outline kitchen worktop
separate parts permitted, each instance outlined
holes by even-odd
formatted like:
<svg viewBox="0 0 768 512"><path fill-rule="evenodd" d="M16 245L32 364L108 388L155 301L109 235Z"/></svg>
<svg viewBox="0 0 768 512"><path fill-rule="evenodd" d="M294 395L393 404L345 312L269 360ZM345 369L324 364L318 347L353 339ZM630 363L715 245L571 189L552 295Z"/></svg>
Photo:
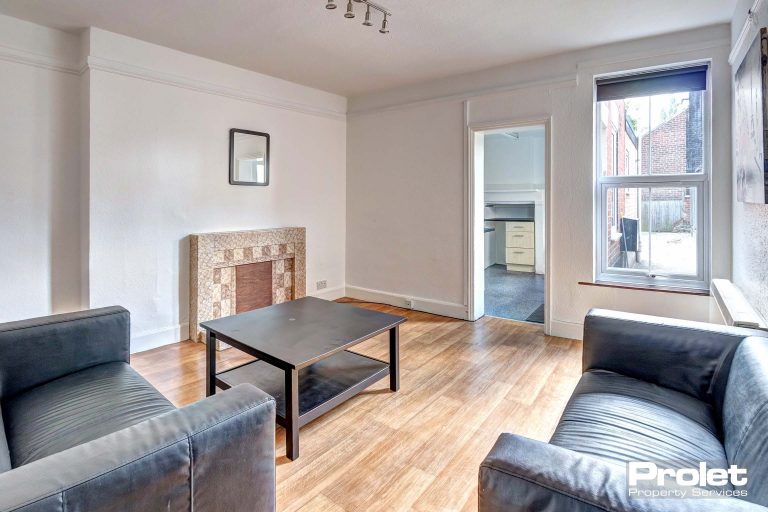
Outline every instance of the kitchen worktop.
<svg viewBox="0 0 768 512"><path fill-rule="evenodd" d="M529 217L501 217L497 218L485 218L484 221L495 221L516 222L533 222L535 218Z"/></svg>

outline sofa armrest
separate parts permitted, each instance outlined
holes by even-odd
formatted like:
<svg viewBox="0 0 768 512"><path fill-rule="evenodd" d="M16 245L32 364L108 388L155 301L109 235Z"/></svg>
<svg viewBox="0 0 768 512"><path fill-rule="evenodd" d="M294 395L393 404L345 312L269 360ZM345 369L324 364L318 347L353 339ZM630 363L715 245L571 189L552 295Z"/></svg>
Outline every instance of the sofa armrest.
<svg viewBox="0 0 768 512"><path fill-rule="evenodd" d="M740 342L747 337L761 335L760 331L711 324L605 310L593 309L586 316L584 326L583 349L583 371L596 369L607 370L679 391L703 400L711 399L713 394L723 394L734 351ZM719 403L723 397L715 396L714 400Z"/></svg>
<svg viewBox="0 0 768 512"><path fill-rule="evenodd" d="M61 512L65 510L112 511L116 510L142 512L157 510L186 511L226 510L235 512L275 510L275 403L273 398L251 385L242 384L186 407L158 416L117 432L0 474L0 511L20 511Z"/></svg>
<svg viewBox="0 0 768 512"><path fill-rule="evenodd" d="M91 366L111 362L129 362L130 346L130 313L121 306L103 308L0 324L0 397L6 397L27 389Z"/></svg>
<svg viewBox="0 0 768 512"><path fill-rule="evenodd" d="M767 512L767 508L734 498L718 499L639 499L628 495L625 467L560 447L510 434L502 434L480 467L478 492L479 498L479 512L557 512L561 511L578 512L713 512L726 510L736 512Z"/></svg>

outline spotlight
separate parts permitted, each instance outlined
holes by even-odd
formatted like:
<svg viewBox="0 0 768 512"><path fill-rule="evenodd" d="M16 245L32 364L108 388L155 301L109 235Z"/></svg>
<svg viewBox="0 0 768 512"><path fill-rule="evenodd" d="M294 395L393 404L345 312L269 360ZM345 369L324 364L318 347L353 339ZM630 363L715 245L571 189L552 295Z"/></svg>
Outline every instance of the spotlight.
<svg viewBox="0 0 768 512"><path fill-rule="evenodd" d="M385 34L389 33L387 15L385 12L384 17L382 23L381 29L379 31L380 33Z"/></svg>
<svg viewBox="0 0 768 512"><path fill-rule="evenodd" d="M385 7L379 4L374 0L346 0L346 9L343 10L345 18L350 19L356 18L355 7L355 3L365 5L364 20L361 24L368 27L374 26L372 13L375 11L383 15L383 20L379 32L385 34L389 34L389 16L392 14ZM344 5L342 0L326 0L325 5L326 9L332 10Z"/></svg>

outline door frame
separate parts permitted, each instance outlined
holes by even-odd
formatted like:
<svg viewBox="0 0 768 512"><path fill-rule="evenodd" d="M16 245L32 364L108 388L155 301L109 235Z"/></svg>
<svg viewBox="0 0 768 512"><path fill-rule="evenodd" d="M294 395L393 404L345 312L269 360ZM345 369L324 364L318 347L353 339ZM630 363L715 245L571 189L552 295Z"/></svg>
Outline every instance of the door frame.
<svg viewBox="0 0 768 512"><path fill-rule="evenodd" d="M484 306L481 312L478 304L483 302L482 295L477 296L484 291L484 259L479 257L478 248L484 246L484 218L476 214L484 209L484 183L478 179L475 161L476 156L475 147L476 137L486 131L502 129L512 129L526 126L541 125L545 126L545 205L544 209L545 251L545 288L544 327L546 335L550 333L551 313L552 308L551 277L551 190L552 186L551 171L552 133L551 129L552 121L551 116L542 116L529 118L489 122L466 123L466 146L467 150L465 183L466 187L465 207L466 245L467 319L473 321L484 315ZM478 204L479 199L482 203Z"/></svg>

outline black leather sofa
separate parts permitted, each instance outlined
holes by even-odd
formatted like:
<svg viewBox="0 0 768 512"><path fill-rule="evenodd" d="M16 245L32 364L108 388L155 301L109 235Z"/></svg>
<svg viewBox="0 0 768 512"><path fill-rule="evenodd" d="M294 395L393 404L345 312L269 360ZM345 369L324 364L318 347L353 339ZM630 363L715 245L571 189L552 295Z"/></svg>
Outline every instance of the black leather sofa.
<svg viewBox="0 0 768 512"><path fill-rule="evenodd" d="M129 312L119 306L94 310L10 323L0 325L0 510L34 512L99 511L270 511L275 509L275 400L251 385L241 385L178 410L129 366Z"/></svg>
<svg viewBox="0 0 768 512"><path fill-rule="evenodd" d="M572 512L589 511L765 511L768 504L768 340L763 332L602 310L592 310L584 321L583 374L548 444L510 434L501 435L479 469L479 508L481 512L502 511ZM627 463L631 461L653 462L664 468L698 468L700 461L722 469L734 464L749 471L745 498L641 498L628 496Z"/></svg>

